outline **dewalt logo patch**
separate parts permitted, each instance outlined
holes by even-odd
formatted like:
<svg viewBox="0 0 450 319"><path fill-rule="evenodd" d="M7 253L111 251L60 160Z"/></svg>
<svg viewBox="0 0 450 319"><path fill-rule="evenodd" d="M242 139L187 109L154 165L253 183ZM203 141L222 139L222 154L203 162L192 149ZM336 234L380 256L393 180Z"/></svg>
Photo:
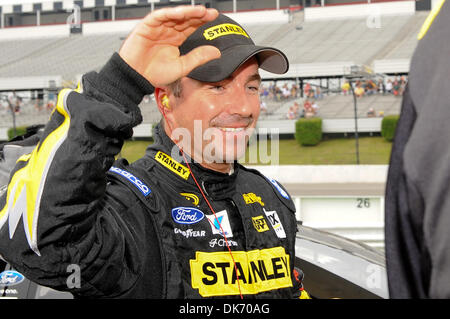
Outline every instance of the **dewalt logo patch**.
<svg viewBox="0 0 450 319"><path fill-rule="evenodd" d="M264 201L263 203L261 197L256 195L257 194L251 193L246 193L248 194L243 194L243 198L246 204L249 204L258 203L262 206L264 206Z"/></svg>
<svg viewBox="0 0 450 319"><path fill-rule="evenodd" d="M241 35L246 37L249 38L248 34L244 31L244 29L237 25L233 24L225 23L227 24L222 24L211 27L205 30L203 34L206 40L213 40L219 37L232 34Z"/></svg>
<svg viewBox="0 0 450 319"><path fill-rule="evenodd" d="M187 167L176 161L168 155L160 151L158 151L155 156L155 159L162 165L181 177L186 180L189 178L190 173Z"/></svg>
<svg viewBox="0 0 450 319"><path fill-rule="evenodd" d="M284 247L273 247L275 248L247 251L233 251L233 257L236 263L237 275L229 252L197 252L195 259L190 260L191 276L191 284L193 288L199 290L199 294L203 297L234 295L239 295L239 289L237 281L238 276L242 294L255 294L266 291L288 287L292 286L290 271L289 255L285 253Z"/></svg>
<svg viewBox="0 0 450 319"><path fill-rule="evenodd" d="M260 216L254 217L252 217L252 220L254 228L259 232L264 232L269 230L269 228L265 218L261 215Z"/></svg>

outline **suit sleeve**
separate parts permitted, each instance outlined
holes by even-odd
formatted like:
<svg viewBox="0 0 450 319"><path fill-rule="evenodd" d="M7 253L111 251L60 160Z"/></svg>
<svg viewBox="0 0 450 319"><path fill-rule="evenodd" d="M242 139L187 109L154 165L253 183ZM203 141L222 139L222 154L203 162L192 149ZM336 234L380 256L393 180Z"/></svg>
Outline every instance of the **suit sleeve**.
<svg viewBox="0 0 450 319"><path fill-rule="evenodd" d="M385 205L385 246L387 269L389 292L390 298L426 298L428 283L427 275L430 269L429 257L426 251L425 241L423 228L424 200L421 188L405 167L405 149L410 141L411 136L416 124L417 116L416 109L407 86L403 99L401 114L397 127L391 155L386 188Z"/></svg>
<svg viewBox="0 0 450 319"><path fill-rule="evenodd" d="M59 93L56 106L38 144L30 154L23 155L18 161L10 177L7 192L0 198L0 254L17 269L21 271L31 280L58 289L65 289L69 265L79 265L83 283L79 293L93 296L118 294L128 288L120 283L134 281L139 263L135 237L139 232L130 230L127 221L123 219L124 214L135 202L120 200L118 195L122 191L116 191L117 185L107 186L106 174L120 150L124 140L132 136L132 128L143 121L138 106L144 95L152 93L153 86L129 67L116 52L100 72L91 72L83 76L81 83L76 90L64 89ZM109 284L101 283L107 274ZM133 198L133 196L121 196L120 198Z"/></svg>

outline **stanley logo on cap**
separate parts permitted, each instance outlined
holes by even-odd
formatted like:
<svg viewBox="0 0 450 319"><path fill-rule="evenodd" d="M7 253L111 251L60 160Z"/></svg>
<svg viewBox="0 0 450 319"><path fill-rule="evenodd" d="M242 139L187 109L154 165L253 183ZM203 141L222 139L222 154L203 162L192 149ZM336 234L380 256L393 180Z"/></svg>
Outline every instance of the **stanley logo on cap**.
<svg viewBox="0 0 450 319"><path fill-rule="evenodd" d="M226 35L235 34L244 36L248 38L249 38L248 34L243 30L243 28L237 25L233 24L225 23L226 24L222 24L211 27L205 30L203 34L206 40L213 40L219 37Z"/></svg>

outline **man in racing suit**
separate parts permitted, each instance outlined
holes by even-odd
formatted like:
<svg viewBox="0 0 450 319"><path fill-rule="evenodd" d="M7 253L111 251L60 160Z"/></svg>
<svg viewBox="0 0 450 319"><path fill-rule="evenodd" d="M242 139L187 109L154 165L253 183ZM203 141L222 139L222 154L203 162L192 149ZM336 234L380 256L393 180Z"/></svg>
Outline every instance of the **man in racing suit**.
<svg viewBox="0 0 450 319"><path fill-rule="evenodd" d="M211 9L187 6L156 11L145 18L129 36L122 47L100 71L87 73L76 90L61 90L57 104L35 150L19 158L10 178L7 191L0 199L0 255L32 281L83 297L139 298L262 297L292 298L300 295L294 269L296 221L294 205L288 193L279 183L237 163L207 164L186 144L177 144L170 133L177 120L176 94L171 91L169 84L183 77L183 97L194 94L195 90L185 91L187 83L204 83L193 80L205 74L200 68L216 63L224 64L225 48L201 47L204 43L195 43L202 35L229 41L252 40L237 23ZM259 67L271 68L270 58L276 60L275 72L287 72L285 56L274 49L265 50L254 46L245 58L236 54L228 63L237 63L231 70L206 72L220 77L207 92L220 95L220 100L225 100L229 90L238 99L238 88L245 92L247 101L257 101L259 79L253 72ZM138 106L144 95L154 93L164 119L154 130L155 143L148 148L144 157L130 165L125 159L114 161L122 146L124 140L132 136L132 128L143 120ZM236 114L241 113L239 119L250 118L246 124L254 127L258 113L246 114L237 107L233 110L233 122L223 110L214 120L229 125L236 132ZM164 62L182 66L171 77L168 64L158 69ZM172 43L168 28L183 30ZM171 51L179 46L181 54L168 61ZM73 269L78 269L79 281L70 282ZM239 102L242 107L250 105L242 97ZM228 81L218 89L217 81ZM242 42L235 45L242 49ZM186 48L186 42L194 48ZM148 38L141 36L146 31Z"/></svg>

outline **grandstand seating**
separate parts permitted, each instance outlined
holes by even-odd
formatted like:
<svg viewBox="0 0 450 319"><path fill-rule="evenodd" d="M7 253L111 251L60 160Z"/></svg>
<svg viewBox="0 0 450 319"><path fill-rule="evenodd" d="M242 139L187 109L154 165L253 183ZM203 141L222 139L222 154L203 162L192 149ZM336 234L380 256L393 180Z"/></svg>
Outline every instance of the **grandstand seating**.
<svg viewBox="0 0 450 319"><path fill-rule="evenodd" d="M292 23L283 25L271 32L266 32L267 36L263 38L259 38L262 45L268 45L282 48L292 64L305 63L317 63L343 61L352 61L358 64L371 65L374 60L383 58L397 59L410 58L417 42L416 36L427 15L423 12L418 12L413 16L384 16L380 18L380 28L368 28L366 19L336 20L302 22L301 17L294 19ZM259 29L250 27L248 31L253 36L258 37L262 35L256 35Z"/></svg>
<svg viewBox="0 0 450 319"><path fill-rule="evenodd" d="M320 63L344 61L352 61L358 64L370 65L377 59L401 59L410 58L417 42L416 37L418 29L427 16L423 13L419 12L411 16L391 16L381 17L381 28L368 28L364 19L317 21L302 22L301 13L296 15L291 23L285 23L244 25L257 44L274 46L282 49L290 59L291 64ZM92 70L99 69L114 51L118 50L128 29L121 33L83 36L77 35L66 37L47 38L28 40L0 41L0 77L61 74L65 80L75 81L79 75ZM297 30L300 25L302 30Z"/></svg>
<svg viewBox="0 0 450 319"><path fill-rule="evenodd" d="M427 12L417 12L413 15L389 16L382 16L380 20L380 28L368 28L366 18L304 21L303 12L297 12L292 15L289 24L280 22L251 24L242 23L257 44L273 46L282 49L289 58L292 70L308 70L308 76L314 76L315 71L319 77L326 69L338 73L349 64L382 65L389 65L391 73L396 73L395 68L400 65L404 68L411 57L417 42L416 36L420 27L427 16ZM118 50L129 29L122 32L112 32L100 34L61 36L47 36L40 38L11 40L0 36L0 78L35 76L61 75L66 84L74 85L81 75L92 70L99 70L113 52ZM318 115L326 118L353 118L353 102L351 96L329 95L319 102L320 110ZM383 110L385 114L398 114L400 109L400 99L392 96L371 96L358 100L359 116L364 117L371 106L376 112ZM44 121L48 115L42 112L36 113L32 106L23 106L23 112L17 118L17 125L27 125ZM268 102L269 114L261 116L267 120L284 119L291 101L283 103ZM153 123L159 120L160 116L153 102L142 103L144 123ZM1 116L0 127L10 126L10 116Z"/></svg>

